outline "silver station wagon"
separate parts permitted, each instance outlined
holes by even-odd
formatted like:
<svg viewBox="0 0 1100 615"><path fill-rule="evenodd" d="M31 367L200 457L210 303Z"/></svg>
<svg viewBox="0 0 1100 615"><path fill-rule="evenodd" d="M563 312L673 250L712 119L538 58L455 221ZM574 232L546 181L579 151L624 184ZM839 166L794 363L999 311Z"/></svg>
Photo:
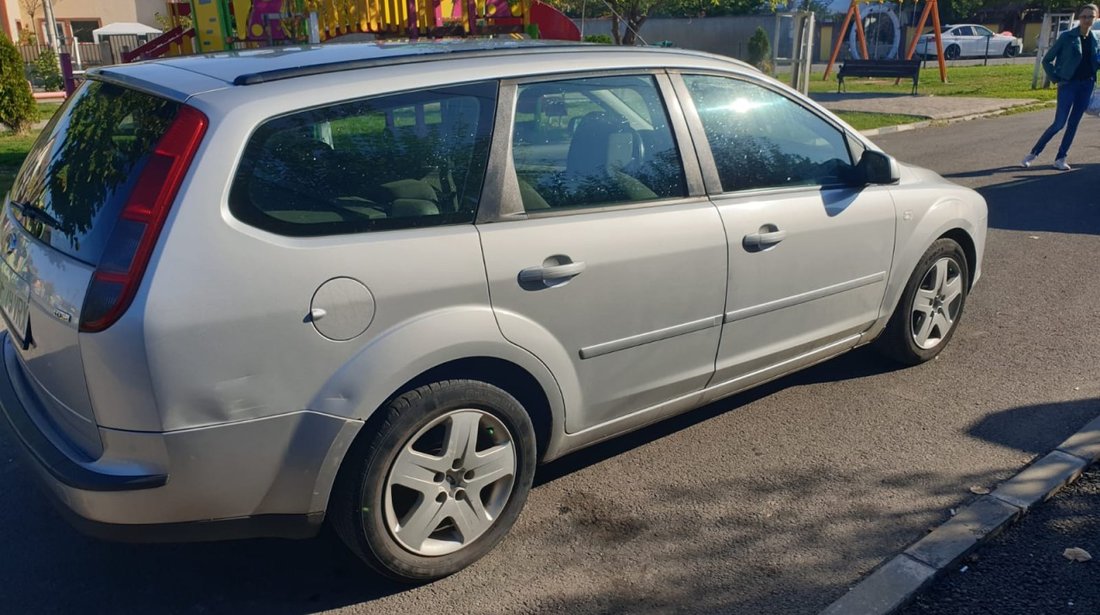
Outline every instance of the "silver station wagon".
<svg viewBox="0 0 1100 615"><path fill-rule="evenodd" d="M424 44L356 44L259 50L149 62L96 70L43 131L5 199L0 228L0 309L7 326L0 354L0 407L28 464L76 525L97 536L156 541L268 536L309 538L327 519L351 549L384 575L409 582L435 579L470 565L502 540L523 507L538 463L714 401L873 341L898 362L915 364L939 354L957 328L968 292L979 276L988 219L983 198L926 170L900 164L821 107L744 64L717 56L680 50L484 41Z"/></svg>

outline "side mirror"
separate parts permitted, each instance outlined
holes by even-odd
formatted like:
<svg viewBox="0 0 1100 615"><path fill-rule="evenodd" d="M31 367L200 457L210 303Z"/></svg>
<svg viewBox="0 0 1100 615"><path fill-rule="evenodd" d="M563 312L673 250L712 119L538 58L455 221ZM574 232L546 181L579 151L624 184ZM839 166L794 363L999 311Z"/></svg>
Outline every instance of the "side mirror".
<svg viewBox="0 0 1100 615"><path fill-rule="evenodd" d="M864 184L892 184L900 181L900 169L896 160L890 156L879 151L869 149L864 151L856 167L856 175Z"/></svg>

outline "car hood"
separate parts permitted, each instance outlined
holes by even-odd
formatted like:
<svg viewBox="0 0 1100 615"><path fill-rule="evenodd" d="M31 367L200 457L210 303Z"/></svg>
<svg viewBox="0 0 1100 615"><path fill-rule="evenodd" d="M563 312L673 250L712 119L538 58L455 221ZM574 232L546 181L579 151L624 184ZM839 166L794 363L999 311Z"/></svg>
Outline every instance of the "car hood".
<svg viewBox="0 0 1100 615"><path fill-rule="evenodd" d="M899 162L900 176L900 183L904 184L913 183L950 183L939 174L929 169L910 164Z"/></svg>

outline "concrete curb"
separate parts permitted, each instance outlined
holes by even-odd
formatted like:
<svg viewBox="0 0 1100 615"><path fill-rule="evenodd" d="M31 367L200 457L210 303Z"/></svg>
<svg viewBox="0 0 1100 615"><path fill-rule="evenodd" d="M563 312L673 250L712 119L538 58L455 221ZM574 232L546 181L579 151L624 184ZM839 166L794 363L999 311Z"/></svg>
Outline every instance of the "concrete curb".
<svg viewBox="0 0 1100 615"><path fill-rule="evenodd" d="M1046 500L1079 477L1082 471L1100 458L1100 415L1088 423L1054 450L997 487L992 493L980 497L958 511L956 515L888 561L858 583L846 594L822 611L820 615L889 615L909 603L923 588L974 550L998 534L1037 504Z"/></svg>
<svg viewBox="0 0 1100 615"><path fill-rule="evenodd" d="M951 118L931 119L913 123L882 127L874 129L870 129L859 131L863 135L869 137L918 129L936 125L944 125L1002 115L1019 107L1011 107L1006 109L1001 109L994 111ZM1024 105L1020 107L1035 106L1039 109L1053 106L1052 100L1047 102Z"/></svg>

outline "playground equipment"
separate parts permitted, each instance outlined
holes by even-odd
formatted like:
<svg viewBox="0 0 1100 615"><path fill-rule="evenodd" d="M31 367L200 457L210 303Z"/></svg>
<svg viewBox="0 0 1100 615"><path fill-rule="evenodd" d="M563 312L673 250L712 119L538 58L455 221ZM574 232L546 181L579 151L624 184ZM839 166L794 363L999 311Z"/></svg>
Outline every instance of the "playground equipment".
<svg viewBox="0 0 1100 615"><path fill-rule="evenodd" d="M876 2L880 0L852 0L842 26L837 32L837 36L830 59L824 73L824 79L827 80L840 51L843 39L847 33L849 26L854 22L855 33L862 59L870 59L863 24L863 18L859 5L872 2ZM911 60L917 45L919 34L926 27L929 17L931 16L941 81L947 83L946 63L945 62L937 0L926 0L923 10L916 29L917 36L913 36L907 47L904 59ZM905 0L897 0L898 4L903 4ZM911 0L915 2L920 0Z"/></svg>
<svg viewBox="0 0 1100 615"><path fill-rule="evenodd" d="M168 14L173 27L160 37L128 53L124 61L195 52L213 52L236 48L323 41L351 34L369 35L376 39L493 35L501 34L526 35L565 40L580 40L579 30L557 10L537 0L191 0L187 2L168 1Z"/></svg>

